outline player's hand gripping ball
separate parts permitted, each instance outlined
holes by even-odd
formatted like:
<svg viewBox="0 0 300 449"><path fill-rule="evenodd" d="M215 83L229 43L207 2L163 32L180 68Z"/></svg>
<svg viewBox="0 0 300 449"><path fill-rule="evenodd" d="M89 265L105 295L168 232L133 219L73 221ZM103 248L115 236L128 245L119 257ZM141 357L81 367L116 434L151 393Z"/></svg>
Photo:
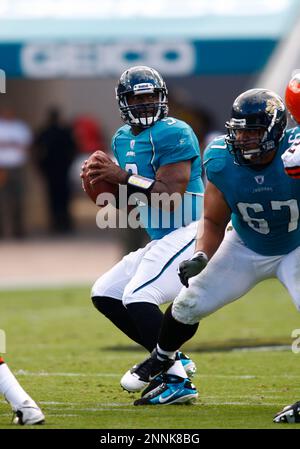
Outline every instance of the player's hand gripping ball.
<svg viewBox="0 0 300 449"><path fill-rule="evenodd" d="M117 198L118 190L118 184L113 184L105 180L98 180L95 184L91 183L94 177L90 175L89 164L99 161L108 161L112 162L110 158L104 152L100 151L96 151L85 161L82 167L81 173L82 185L83 189L93 202L97 205L97 199L99 194L108 193L113 194L115 198Z"/></svg>

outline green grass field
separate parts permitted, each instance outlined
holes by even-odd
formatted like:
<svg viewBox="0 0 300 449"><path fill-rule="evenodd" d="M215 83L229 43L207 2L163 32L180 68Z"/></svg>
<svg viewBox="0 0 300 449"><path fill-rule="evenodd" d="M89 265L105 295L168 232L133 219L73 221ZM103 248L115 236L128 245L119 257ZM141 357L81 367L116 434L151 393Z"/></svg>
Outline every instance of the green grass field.
<svg viewBox="0 0 300 449"><path fill-rule="evenodd" d="M268 281L259 285L243 299L226 307L203 321L197 335L186 345L185 350L197 363L198 369L194 382L199 391L199 399L196 405L191 406L133 407L132 402L139 395L130 395L120 389L119 380L123 373L136 362L141 361L146 354L127 339L95 310L89 301L89 288L33 291L0 292L0 328L6 331L7 343L6 360L24 387L40 404L46 414L47 422L43 428L57 429L81 428L113 429L150 428L184 429L221 428L270 428L279 426L272 423L272 417L282 406L300 399L300 387L299 370L300 354L295 354L290 350L259 350L254 346L265 345L292 345L291 331L300 327L299 316L287 293L277 281ZM10 409L1 397L0 406L0 428L12 428ZM230 348L253 346L252 350L231 350ZM281 426L300 429L300 425Z"/></svg>

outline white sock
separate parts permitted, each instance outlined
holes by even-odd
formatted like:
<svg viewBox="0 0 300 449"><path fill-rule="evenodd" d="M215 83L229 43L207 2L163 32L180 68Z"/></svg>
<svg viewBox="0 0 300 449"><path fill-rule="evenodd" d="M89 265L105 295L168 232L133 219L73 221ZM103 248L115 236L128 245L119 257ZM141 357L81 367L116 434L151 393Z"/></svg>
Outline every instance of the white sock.
<svg viewBox="0 0 300 449"><path fill-rule="evenodd" d="M24 401L28 400L33 401L30 397L21 386L13 374L10 370L6 363L2 363L0 366L0 392L4 395L6 399L11 405L13 409L17 409Z"/></svg>
<svg viewBox="0 0 300 449"><path fill-rule="evenodd" d="M176 352L178 351L168 351L162 350L158 344L157 345L157 358L160 360L165 360L163 359L167 358L175 360ZM160 357L160 355L164 356L166 357Z"/></svg>
<svg viewBox="0 0 300 449"><path fill-rule="evenodd" d="M175 360L175 362L167 372L167 374L172 374L183 378L187 378L188 377L184 368L180 360ZM159 360L163 360L162 356L160 359L159 355L161 355L169 358L174 360L178 351L174 352L175 351L168 351L162 350L158 344L157 345L157 357Z"/></svg>
<svg viewBox="0 0 300 449"><path fill-rule="evenodd" d="M167 374L170 374L178 376L185 379L186 378L188 377L186 372L180 360L175 360L175 362L167 372Z"/></svg>

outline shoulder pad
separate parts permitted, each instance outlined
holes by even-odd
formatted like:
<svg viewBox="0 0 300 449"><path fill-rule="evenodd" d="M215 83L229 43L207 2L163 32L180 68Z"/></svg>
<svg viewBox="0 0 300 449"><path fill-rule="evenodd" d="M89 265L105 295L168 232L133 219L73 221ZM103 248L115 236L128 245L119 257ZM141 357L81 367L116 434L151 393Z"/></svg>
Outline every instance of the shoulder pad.
<svg viewBox="0 0 300 449"><path fill-rule="evenodd" d="M116 131L112 137L112 141L113 141L118 137L124 133L124 127L125 126L121 127L118 129Z"/></svg>
<svg viewBox="0 0 300 449"><path fill-rule="evenodd" d="M204 152L204 163L206 170L209 170L213 172L219 172L224 168L226 164L226 160L228 156L228 151L227 146L225 142L225 136L219 136L212 141L206 148Z"/></svg>
<svg viewBox="0 0 300 449"><path fill-rule="evenodd" d="M156 141L161 148L168 148L178 144L178 143L183 144L185 140L190 138L193 134L192 128L186 123L180 120L175 119L171 117L163 119L156 123L153 128L149 128L155 142Z"/></svg>
<svg viewBox="0 0 300 449"><path fill-rule="evenodd" d="M185 122L172 117L167 117L159 121L154 125L154 129L158 131L162 130L162 129L170 134L176 133L179 131L186 129L190 129L190 126Z"/></svg>
<svg viewBox="0 0 300 449"><path fill-rule="evenodd" d="M205 158L204 165L206 170L214 173L222 171L226 165L226 157L224 156L225 157L219 156L221 157L213 157L206 159Z"/></svg>

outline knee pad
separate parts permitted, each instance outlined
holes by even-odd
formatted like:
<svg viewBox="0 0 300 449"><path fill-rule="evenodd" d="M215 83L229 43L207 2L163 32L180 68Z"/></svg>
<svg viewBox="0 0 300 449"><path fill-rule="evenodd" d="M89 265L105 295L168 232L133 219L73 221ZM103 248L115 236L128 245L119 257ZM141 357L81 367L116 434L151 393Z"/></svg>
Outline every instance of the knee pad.
<svg viewBox="0 0 300 449"><path fill-rule="evenodd" d="M186 291L182 295L182 292L175 300L172 306L172 316L178 321L184 324L192 325L197 324L200 320L201 316L199 316L199 312L197 309L197 303L196 299L188 295Z"/></svg>
<svg viewBox="0 0 300 449"><path fill-rule="evenodd" d="M95 297L100 297L104 296L104 288L102 288L101 278L100 278L96 280L96 281L93 285L91 291L91 297L92 299Z"/></svg>

